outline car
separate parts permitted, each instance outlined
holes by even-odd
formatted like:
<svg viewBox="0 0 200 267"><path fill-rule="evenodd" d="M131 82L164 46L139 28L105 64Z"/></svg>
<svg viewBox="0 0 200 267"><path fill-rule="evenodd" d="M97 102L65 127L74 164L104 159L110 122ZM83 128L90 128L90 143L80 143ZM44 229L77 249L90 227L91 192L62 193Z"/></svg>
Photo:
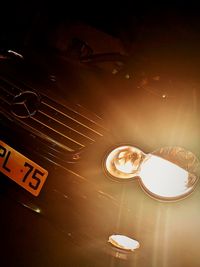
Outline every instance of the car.
<svg viewBox="0 0 200 267"><path fill-rule="evenodd" d="M198 250L199 240L199 187L198 183L199 171L199 100L198 80L191 75L183 77L185 67L176 61L164 66L154 56L151 62L151 55L145 63L139 54L135 61L127 54L118 39L83 23L70 24L50 34L50 46L44 49L42 45L37 48L37 43L21 51L10 49L2 50L0 60L0 175L1 181L0 190L2 218L1 220L2 266L109 266L199 266ZM148 185L148 180L153 177L162 178L165 172L169 174L169 168L177 165L181 173L189 177L186 186L189 191L182 193L179 202L179 195L160 195ZM150 168L153 176L149 178L149 169L146 181L139 178L146 165ZM153 159L163 159L152 167L147 164ZM132 164L130 172L122 168L127 162ZM173 188L177 186L172 177L169 188ZM157 176L159 166L162 176ZM136 172L131 169L136 163Z"/></svg>

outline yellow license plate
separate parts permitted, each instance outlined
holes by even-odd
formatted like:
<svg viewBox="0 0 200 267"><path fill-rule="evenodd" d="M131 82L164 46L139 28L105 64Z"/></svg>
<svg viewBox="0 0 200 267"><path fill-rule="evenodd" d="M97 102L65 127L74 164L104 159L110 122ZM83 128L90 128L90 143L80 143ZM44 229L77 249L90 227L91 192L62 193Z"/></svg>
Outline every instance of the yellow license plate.
<svg viewBox="0 0 200 267"><path fill-rule="evenodd" d="M43 168L23 155L0 140L0 172L1 172L25 189L35 196L38 196L41 190L48 175L48 171Z"/></svg>

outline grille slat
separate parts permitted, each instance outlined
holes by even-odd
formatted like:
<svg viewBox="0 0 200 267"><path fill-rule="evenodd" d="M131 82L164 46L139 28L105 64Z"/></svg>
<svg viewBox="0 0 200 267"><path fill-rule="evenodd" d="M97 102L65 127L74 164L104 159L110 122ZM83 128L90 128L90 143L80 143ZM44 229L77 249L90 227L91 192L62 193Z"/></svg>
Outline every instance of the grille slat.
<svg viewBox="0 0 200 267"><path fill-rule="evenodd" d="M14 97L15 94L12 92L11 92L0 84L0 90L2 90L6 93L8 94L6 95L9 95L13 97Z"/></svg>
<svg viewBox="0 0 200 267"><path fill-rule="evenodd" d="M19 123L29 128L29 131L31 128L31 132L32 132L36 135L53 143L54 144L56 144L61 147L68 151L73 152L78 150L82 148L82 145L80 145L74 142L62 135L60 133L53 130L42 124L41 122L31 118L25 118L27 119L19 120L18 118Z"/></svg>
<svg viewBox="0 0 200 267"><path fill-rule="evenodd" d="M63 129L63 131L67 132L69 135L71 131L73 135L77 135L78 134L78 136L76 137L80 138L79 134L80 135L86 139L87 140L89 140L95 142L95 140L94 140L82 133L76 130L75 128L79 128L75 126L74 127L73 129L72 123L68 124L67 125L65 121L65 123L61 120L59 120L55 117L49 115L40 110L39 111L40 115L39 114L38 116L40 116L40 121L41 119L42 121L42 115L44 119L45 122L48 118L47 124L56 123L58 127L62 127ZM37 116L37 113L36 116L34 117L38 117Z"/></svg>
<svg viewBox="0 0 200 267"><path fill-rule="evenodd" d="M60 105L49 99L48 99L48 103L47 100L46 102L47 98L46 98L42 100L42 104L43 104L47 106L57 112L69 118L79 124L87 128L98 135L102 136L101 132L103 129L100 125L96 124L93 120L88 118L74 110L72 110L68 107L63 107L65 106ZM57 104L56 106L54 105Z"/></svg>
<svg viewBox="0 0 200 267"><path fill-rule="evenodd" d="M13 95L13 96L18 94L23 91L19 86L17 86L8 79L7 79L4 77L0 76L0 87L4 90L5 90L12 95Z"/></svg>
<svg viewBox="0 0 200 267"><path fill-rule="evenodd" d="M84 147L84 145L70 137L64 134L60 131L57 130L56 127L50 127L52 126L48 125L47 124L42 122L42 117L41 119L37 119L35 116L30 119L35 120L33 121L37 122L40 127L37 127L42 130L42 129L49 130L53 132L57 135L60 135L61 139L64 143L64 139L67 139L76 144L80 146L80 147Z"/></svg>
<svg viewBox="0 0 200 267"><path fill-rule="evenodd" d="M0 93L1 91L0 96L0 98L1 100L6 102L7 103L11 105L13 99L13 95L10 94L5 90L0 87Z"/></svg>
<svg viewBox="0 0 200 267"><path fill-rule="evenodd" d="M79 119L79 120L74 117L70 116L71 115L66 112L65 113L49 105L45 105L41 105L40 110L40 112L42 112L46 114L46 115L54 118L62 124L63 123L70 126L73 130L77 131L82 134L93 140L98 136L102 136L102 134L98 132L94 129L94 127L92 128L85 124ZM43 102L41 103L43 104Z"/></svg>
<svg viewBox="0 0 200 267"><path fill-rule="evenodd" d="M64 105L56 102L44 94L40 94L40 100L41 98L37 113L29 118L21 118L15 117L16 122L28 130L35 135L40 137L54 148L56 147L69 152L76 152L93 143L104 134L105 128L99 123L100 119L90 112L85 110L82 107L70 104ZM26 91L36 91L31 87L22 83L9 78L0 77L0 95L1 109L5 111L10 116L14 116L11 111L14 96Z"/></svg>

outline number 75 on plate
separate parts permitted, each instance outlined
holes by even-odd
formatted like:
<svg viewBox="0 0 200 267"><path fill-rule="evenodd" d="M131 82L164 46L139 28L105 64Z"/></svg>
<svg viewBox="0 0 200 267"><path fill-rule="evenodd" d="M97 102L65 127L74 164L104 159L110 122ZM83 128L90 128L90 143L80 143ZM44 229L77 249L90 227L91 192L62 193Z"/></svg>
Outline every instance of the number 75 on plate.
<svg viewBox="0 0 200 267"><path fill-rule="evenodd" d="M33 195L38 196L45 182L48 175L48 171L43 168L11 147L2 141L0 139L0 172L1 172L8 177L14 181Z"/></svg>

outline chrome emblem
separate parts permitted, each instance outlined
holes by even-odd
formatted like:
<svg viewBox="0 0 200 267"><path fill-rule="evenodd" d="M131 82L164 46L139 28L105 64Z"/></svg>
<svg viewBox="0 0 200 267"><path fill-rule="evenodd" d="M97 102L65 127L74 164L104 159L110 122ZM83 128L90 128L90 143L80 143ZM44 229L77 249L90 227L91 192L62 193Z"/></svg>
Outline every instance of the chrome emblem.
<svg viewBox="0 0 200 267"><path fill-rule="evenodd" d="M11 109L12 114L19 118L29 118L35 115L38 109L40 101L40 97L35 92L31 91L24 91L14 97L13 100L12 104Z"/></svg>

